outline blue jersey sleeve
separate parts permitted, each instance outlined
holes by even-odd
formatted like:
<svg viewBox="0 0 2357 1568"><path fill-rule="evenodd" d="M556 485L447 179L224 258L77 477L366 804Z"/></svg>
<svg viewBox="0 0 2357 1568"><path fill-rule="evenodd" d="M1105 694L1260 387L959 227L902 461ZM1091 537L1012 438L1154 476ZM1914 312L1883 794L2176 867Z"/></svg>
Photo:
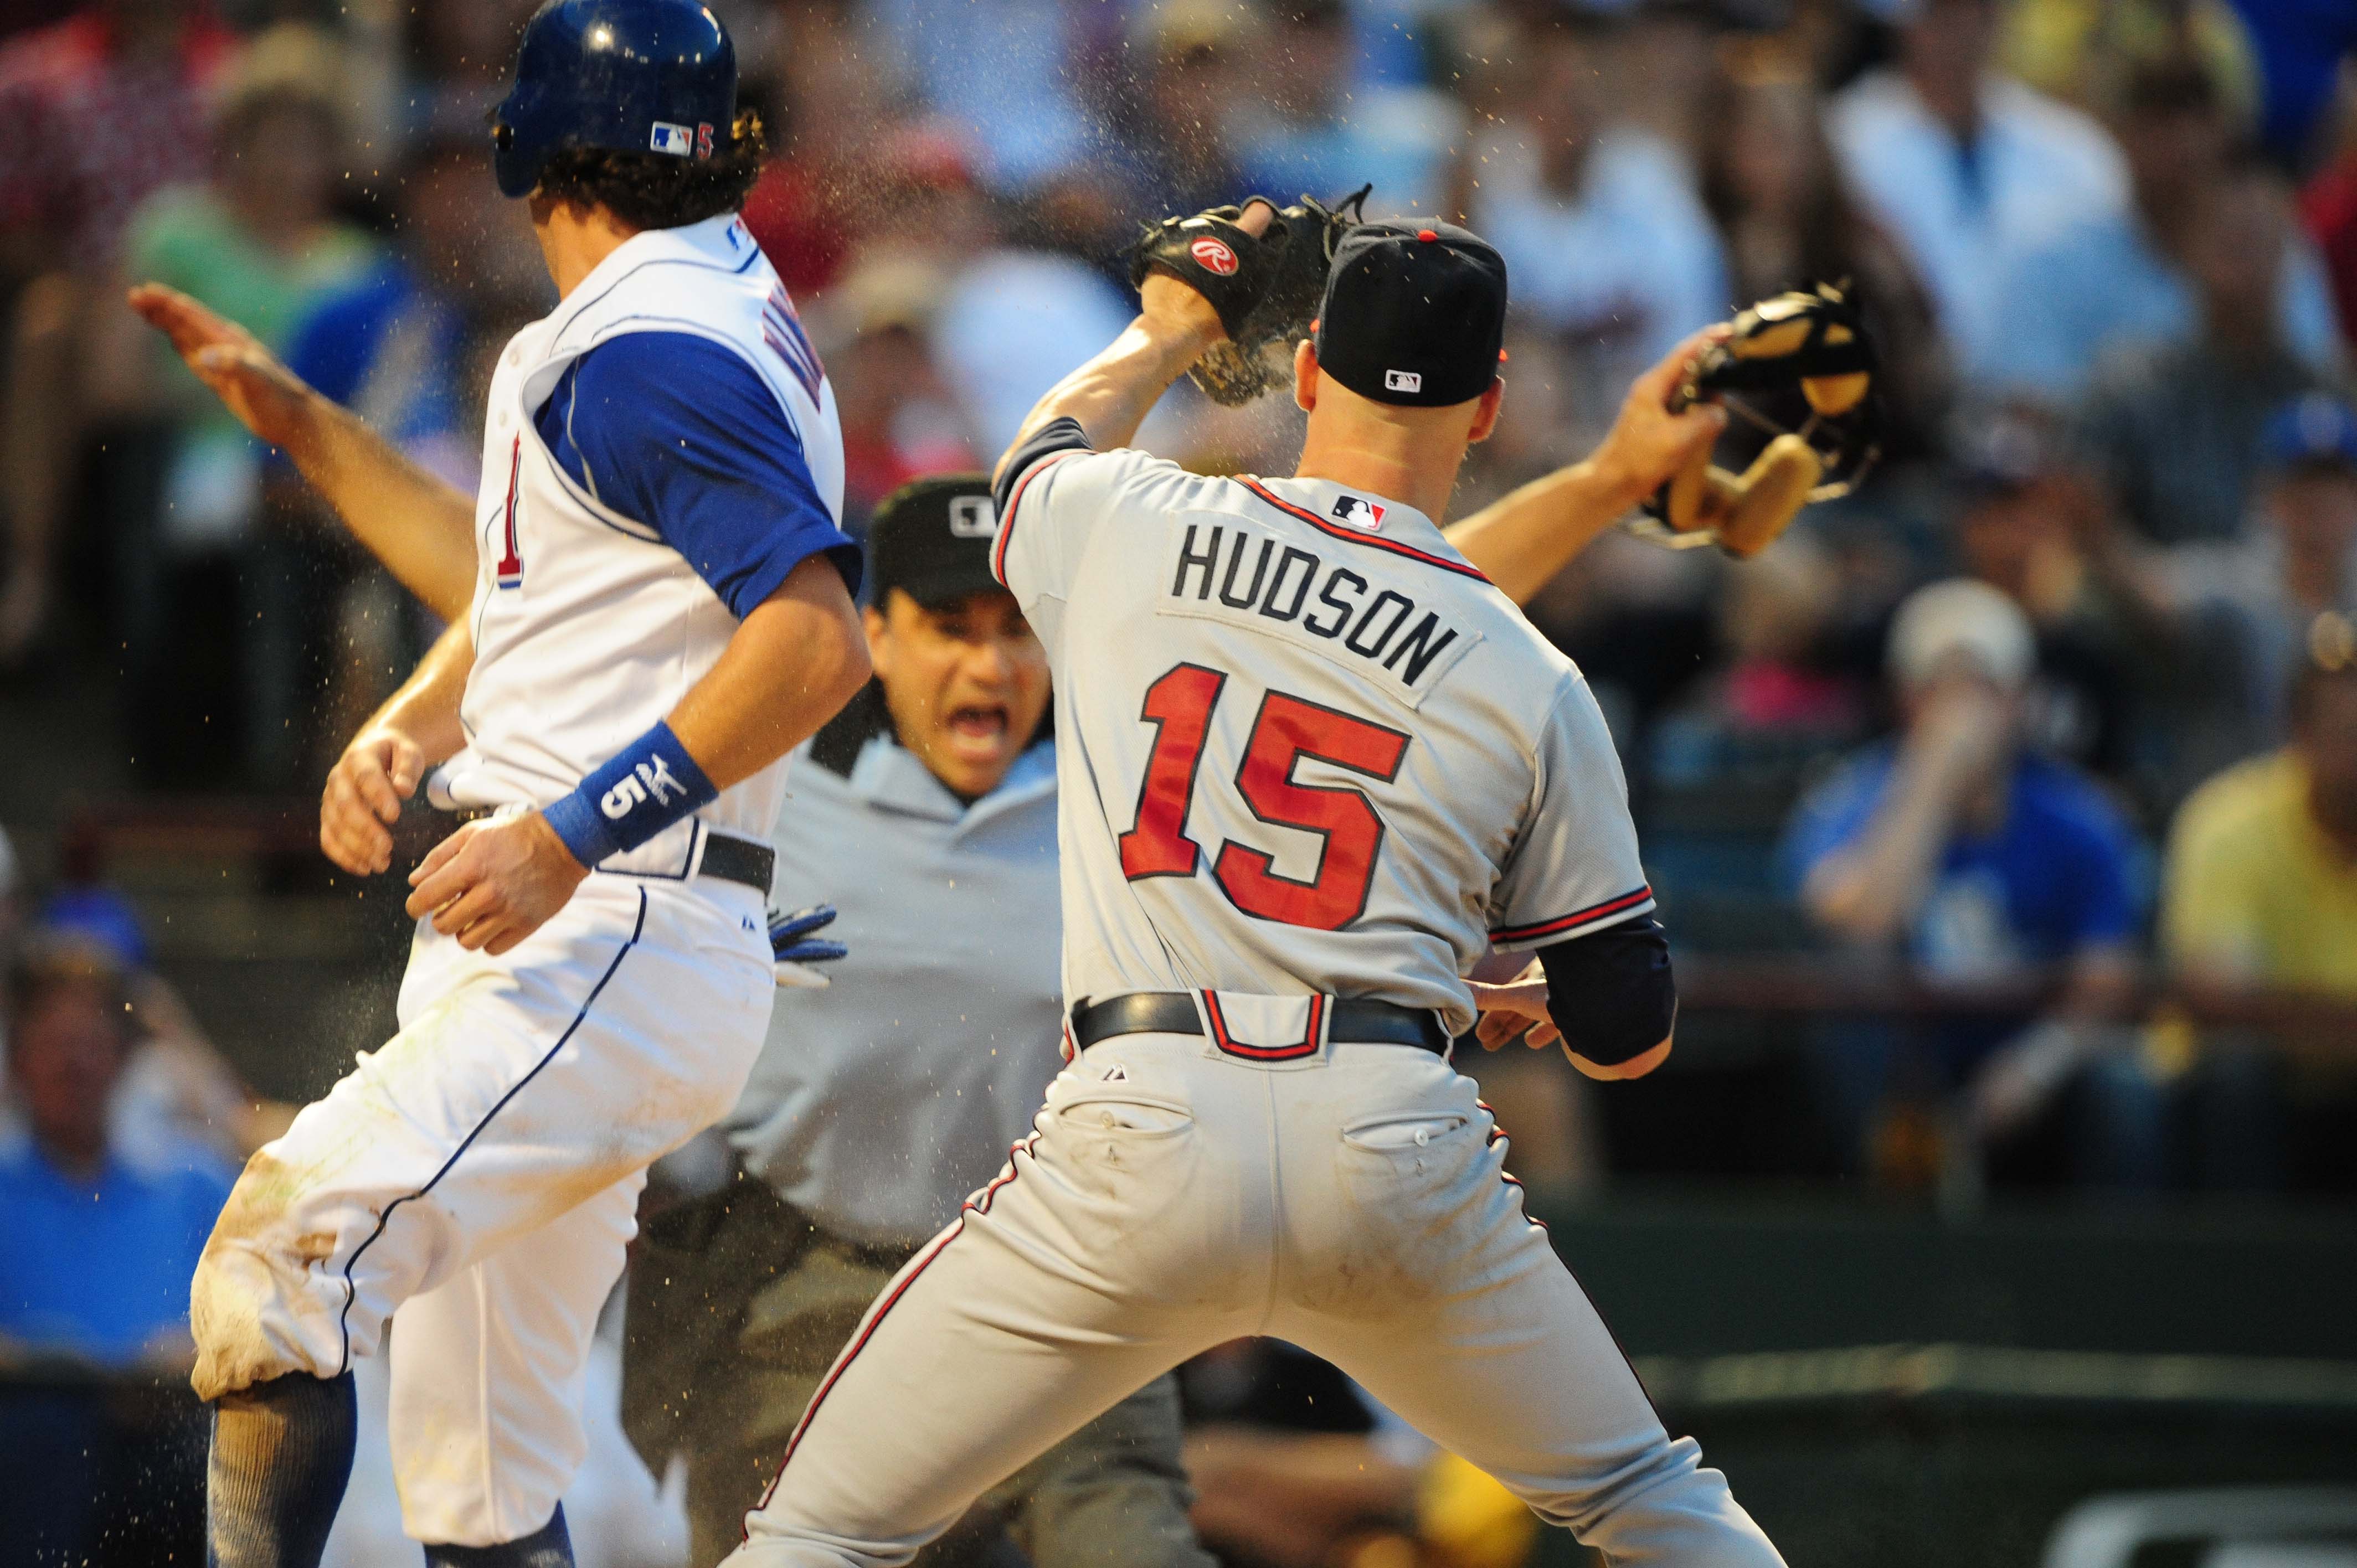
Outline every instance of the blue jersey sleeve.
<svg viewBox="0 0 2357 1568"><path fill-rule="evenodd" d="M660 532L740 618L768 597L804 559L824 553L856 596L861 576L860 551L828 511L811 476L801 438L770 390L743 360L721 345L694 334L651 331L622 334L597 346L569 366L535 419L541 435L565 473L604 505Z"/></svg>

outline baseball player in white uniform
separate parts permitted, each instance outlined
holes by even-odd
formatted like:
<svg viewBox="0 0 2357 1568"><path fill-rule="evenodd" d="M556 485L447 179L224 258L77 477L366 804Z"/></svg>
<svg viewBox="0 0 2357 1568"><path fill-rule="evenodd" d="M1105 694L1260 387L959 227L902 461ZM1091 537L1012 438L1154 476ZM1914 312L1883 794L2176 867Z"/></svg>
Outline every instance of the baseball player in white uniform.
<svg viewBox="0 0 2357 1568"><path fill-rule="evenodd" d="M815 731L866 679L869 660L852 602L859 554L838 526L844 471L834 397L777 276L734 214L759 166L758 124L736 119L734 52L710 13L689 0L551 0L528 26L495 142L502 191L526 198L562 302L509 344L490 387L480 498L472 504L418 472L357 421L289 380L236 329L162 290L134 297L259 433L281 443L358 532L413 563L451 628L345 753L322 800L322 844L354 875L389 869L391 823L429 768L431 800L469 817L409 875L417 934L399 1004L401 1030L250 1161L207 1246L191 1290L197 1391L216 1407L210 1482L210 1562L237 1567L316 1564L350 1468L354 1419L350 1364L393 1334L392 1443L406 1527L435 1564L570 1563L559 1498L585 1450L581 1406L590 1332L621 1268L646 1165L728 1111L761 1047L774 989L765 910L785 752Z"/></svg>
<svg viewBox="0 0 2357 1568"><path fill-rule="evenodd" d="M1211 1345L1245 1334L1281 1337L1334 1362L1394 1411L1617 1562L1760 1567L1781 1560L1689 1440L1672 1441L1587 1298L1523 1210L1494 1122L1447 1052L1478 1011L1464 974L1492 948L1538 951L1550 1023L1582 1068L1603 1078L1647 1072L1669 1051L1675 996L1609 737L1585 682L1437 529L1465 448L1495 421L1505 268L1475 235L1441 223L1354 228L1337 252L1314 337L1297 352L1297 395L1310 422L1295 478L1204 478L1123 446L1159 392L1222 334L1215 311L1175 276L1147 277L1141 317L1039 404L1000 467L996 569L1045 644L1056 682L1069 1064L1005 1168L880 1295L810 1405L734 1563L897 1564L957 1517L975 1495L1143 1382Z"/></svg>

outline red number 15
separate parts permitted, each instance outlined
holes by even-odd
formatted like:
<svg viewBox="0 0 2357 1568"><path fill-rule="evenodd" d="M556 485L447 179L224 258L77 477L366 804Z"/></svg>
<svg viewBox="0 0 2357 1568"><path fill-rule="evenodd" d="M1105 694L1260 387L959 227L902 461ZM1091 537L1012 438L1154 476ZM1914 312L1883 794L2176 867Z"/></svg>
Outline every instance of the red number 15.
<svg viewBox="0 0 2357 1568"><path fill-rule="evenodd" d="M1363 913L1385 827L1363 791L1345 786L1301 784L1292 775L1305 755L1386 783L1396 776L1410 736L1297 697L1270 691L1265 697L1234 781L1248 808L1264 822L1317 834L1324 841L1318 865L1307 882L1276 874L1272 854L1232 840L1222 846L1212 875L1237 908L1256 918L1319 929L1341 929ZM1146 693L1141 717L1157 727L1134 827L1118 840L1127 878L1193 875L1201 852L1184 831L1211 718L1229 677L1206 667L1182 662L1156 681Z"/></svg>

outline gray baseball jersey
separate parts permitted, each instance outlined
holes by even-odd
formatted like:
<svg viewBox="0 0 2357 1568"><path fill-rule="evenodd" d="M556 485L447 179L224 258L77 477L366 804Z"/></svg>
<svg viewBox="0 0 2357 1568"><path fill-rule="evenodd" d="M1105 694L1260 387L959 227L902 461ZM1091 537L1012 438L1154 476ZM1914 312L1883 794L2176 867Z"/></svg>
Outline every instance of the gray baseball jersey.
<svg viewBox="0 0 2357 1568"><path fill-rule="evenodd" d="M1580 935L1652 909L1618 759L1596 702L1577 670L1415 510L1320 479L1206 478L1140 451L1090 452L1076 424L1060 422L1023 448L993 562L1045 643L1056 680L1067 997L1198 988L1275 995L1322 993L1437 1010L1459 1032L1476 1016L1462 974L1490 948L1529 948Z"/></svg>

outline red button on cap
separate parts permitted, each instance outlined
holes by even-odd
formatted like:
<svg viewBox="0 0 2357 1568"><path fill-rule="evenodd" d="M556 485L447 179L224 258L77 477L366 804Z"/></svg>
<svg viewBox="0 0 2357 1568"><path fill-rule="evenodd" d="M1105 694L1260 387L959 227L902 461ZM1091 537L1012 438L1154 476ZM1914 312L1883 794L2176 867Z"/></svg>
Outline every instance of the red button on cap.
<svg viewBox="0 0 2357 1568"><path fill-rule="evenodd" d="M1437 240L1438 236L1436 231L1429 229L1419 230L1416 238L1421 242L1433 242Z"/></svg>

